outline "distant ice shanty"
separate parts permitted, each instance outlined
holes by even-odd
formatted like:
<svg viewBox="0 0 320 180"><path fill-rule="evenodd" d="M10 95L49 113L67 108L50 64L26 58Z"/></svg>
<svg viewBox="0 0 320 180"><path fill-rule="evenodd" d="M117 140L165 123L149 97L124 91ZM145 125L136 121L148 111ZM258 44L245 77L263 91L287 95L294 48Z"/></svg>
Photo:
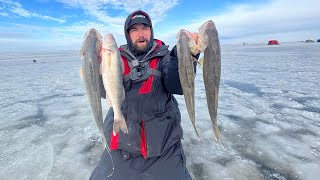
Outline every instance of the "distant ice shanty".
<svg viewBox="0 0 320 180"><path fill-rule="evenodd" d="M279 45L279 42L276 40L269 40L268 43L268 45Z"/></svg>
<svg viewBox="0 0 320 180"><path fill-rule="evenodd" d="M309 43L313 43L314 41L315 40L308 39L304 42Z"/></svg>

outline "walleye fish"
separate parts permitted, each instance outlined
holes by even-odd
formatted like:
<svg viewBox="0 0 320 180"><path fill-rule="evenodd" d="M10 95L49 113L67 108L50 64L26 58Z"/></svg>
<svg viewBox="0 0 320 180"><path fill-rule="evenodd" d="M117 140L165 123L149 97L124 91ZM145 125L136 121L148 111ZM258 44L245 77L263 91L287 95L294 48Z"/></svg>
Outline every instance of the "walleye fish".
<svg viewBox="0 0 320 180"><path fill-rule="evenodd" d="M106 90L106 94L107 102L111 108L112 106L114 113L113 132L115 136L120 130L125 133L128 133L126 122L123 115L121 111L121 106L123 101L125 97L125 93L123 85L123 75L124 67L122 59L121 59L119 50L115 40L112 34L107 34L104 39L103 42L101 54L102 57L101 68L103 83Z"/></svg>
<svg viewBox="0 0 320 180"><path fill-rule="evenodd" d="M191 54L194 50L196 45L196 43L192 37L190 32L186 30L180 30L177 36L178 36L177 48L178 60L178 68L180 81L182 88L186 105L189 117L191 121L197 135L199 137L195 124L195 113L194 90L195 92L194 84L194 80L195 76L194 71L193 58Z"/></svg>
<svg viewBox="0 0 320 180"><path fill-rule="evenodd" d="M212 123L216 140L219 141L220 139L219 128L218 130L217 120L218 98L220 81L221 73L221 53L219 40L217 31L215 25L213 21L210 20L205 23L199 28L199 37L198 46L200 51L204 51L204 55L202 64L203 68L203 76L206 94L207 102L209 113Z"/></svg>
<svg viewBox="0 0 320 180"><path fill-rule="evenodd" d="M106 139L104 134L103 123L102 108L101 101L100 84L101 80L99 68L100 64L100 59L99 54L101 50L102 44L102 37L99 32L94 29L90 29L90 30L86 32L84 38L80 52L81 54L82 65L81 72L82 79L84 83L85 90L88 97L92 112L97 126L101 133L104 145L106 145Z"/></svg>

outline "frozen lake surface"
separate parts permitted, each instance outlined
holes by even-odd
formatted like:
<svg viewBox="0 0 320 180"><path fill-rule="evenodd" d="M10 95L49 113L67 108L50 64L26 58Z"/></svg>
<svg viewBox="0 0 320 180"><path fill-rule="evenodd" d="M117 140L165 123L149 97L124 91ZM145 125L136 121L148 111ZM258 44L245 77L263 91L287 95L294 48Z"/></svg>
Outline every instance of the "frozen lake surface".
<svg viewBox="0 0 320 180"><path fill-rule="evenodd" d="M307 44L299 43L297 44L282 44L278 46L257 45L237 46L222 46L222 72L219 99L218 121L223 141L215 142L211 123L207 110L205 94L201 69L199 67L196 79L196 125L202 140L198 140L188 117L184 102L183 96L176 96L180 104L184 134L183 144L187 158L187 164L190 174L197 180L228 179L244 180L251 179L271 179L290 180L294 179L317 180L320 176L320 43ZM102 151L100 135L93 119L79 74L81 63L78 51L10 53L1 52L0 60L0 179L30 179L35 180L50 179L88 179L92 171L98 163ZM107 107L104 103L104 116L107 111ZM34 64L33 59L38 60Z"/></svg>

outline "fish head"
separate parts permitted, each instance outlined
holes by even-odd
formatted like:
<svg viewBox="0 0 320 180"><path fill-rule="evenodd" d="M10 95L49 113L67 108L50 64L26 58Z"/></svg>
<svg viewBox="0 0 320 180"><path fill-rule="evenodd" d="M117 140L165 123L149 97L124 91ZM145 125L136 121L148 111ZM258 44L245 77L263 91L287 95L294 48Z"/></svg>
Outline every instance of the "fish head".
<svg viewBox="0 0 320 180"><path fill-rule="evenodd" d="M178 32L177 38L182 40L183 38L188 43L188 47L189 47L192 54L197 54L199 51L196 40L193 36L193 33L190 32L186 30L183 29Z"/></svg>
<svg viewBox="0 0 320 180"><path fill-rule="evenodd" d="M105 48L112 50L118 49L118 47L114 37L112 34L107 34L104 39L104 43L103 44Z"/></svg>
<svg viewBox="0 0 320 180"><path fill-rule="evenodd" d="M101 53L102 59L102 63L101 72L103 72L108 71L108 70L111 66L116 65L114 66L120 65L120 68L123 69L123 63L121 59L119 50L115 39L113 35L111 34L107 34L104 39L103 42Z"/></svg>
<svg viewBox="0 0 320 180"><path fill-rule="evenodd" d="M208 21L202 25L199 29L199 35L198 46L200 51L203 52L205 52L203 51L207 48L209 41L209 35L207 31L208 30L215 28L215 25L213 21L211 20Z"/></svg>
<svg viewBox="0 0 320 180"><path fill-rule="evenodd" d="M82 61L87 60L92 61L92 59L96 59L100 52L102 47L102 37L98 31L92 28L85 33L84 38L80 52L80 54Z"/></svg>
<svg viewBox="0 0 320 180"><path fill-rule="evenodd" d="M104 39L103 41L102 50L102 51L109 55L116 53L118 49L118 47L114 37L112 34L107 34Z"/></svg>

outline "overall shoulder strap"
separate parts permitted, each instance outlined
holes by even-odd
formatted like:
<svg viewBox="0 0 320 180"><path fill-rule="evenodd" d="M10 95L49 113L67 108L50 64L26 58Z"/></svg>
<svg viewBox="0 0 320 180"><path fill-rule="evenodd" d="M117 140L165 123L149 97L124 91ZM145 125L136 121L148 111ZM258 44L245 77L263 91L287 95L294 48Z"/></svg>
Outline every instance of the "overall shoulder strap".
<svg viewBox="0 0 320 180"><path fill-rule="evenodd" d="M158 70L156 69L158 62L158 58L151 59L153 60L143 62L135 61L127 61L129 65L130 69L130 73L124 76L124 81L128 81L130 80L134 83L140 82L145 80L149 78L151 75L160 77L160 78L162 77L162 73ZM137 65L132 63L137 62L139 64ZM152 63L151 65L149 64Z"/></svg>

